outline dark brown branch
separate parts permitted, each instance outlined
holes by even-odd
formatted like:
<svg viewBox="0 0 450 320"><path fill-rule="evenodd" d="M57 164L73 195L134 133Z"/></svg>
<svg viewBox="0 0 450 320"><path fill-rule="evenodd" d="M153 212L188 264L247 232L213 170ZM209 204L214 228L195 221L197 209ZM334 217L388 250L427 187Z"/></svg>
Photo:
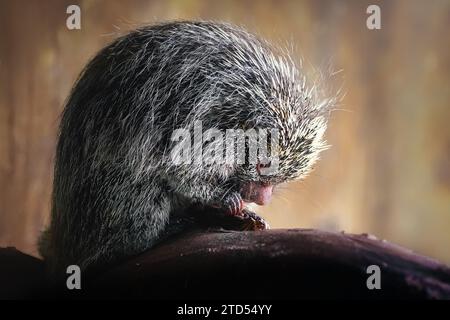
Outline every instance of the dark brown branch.
<svg viewBox="0 0 450 320"><path fill-rule="evenodd" d="M192 232L167 241L155 248L109 270L84 287L82 295L95 296L154 298L394 298L450 298L450 268L426 257L420 256L398 246L363 235L324 232L316 230L293 229L255 232ZM369 275L365 272L369 265L378 265L381 270L381 290L369 290L365 284ZM16 260L15 264L22 263L41 269L34 262ZM1 265L6 258L3 249L0 253ZM1 269L0 279L4 282L5 271ZM21 277L16 271L14 276ZM36 270L36 277L41 273ZM12 282L12 277L5 276Z"/></svg>

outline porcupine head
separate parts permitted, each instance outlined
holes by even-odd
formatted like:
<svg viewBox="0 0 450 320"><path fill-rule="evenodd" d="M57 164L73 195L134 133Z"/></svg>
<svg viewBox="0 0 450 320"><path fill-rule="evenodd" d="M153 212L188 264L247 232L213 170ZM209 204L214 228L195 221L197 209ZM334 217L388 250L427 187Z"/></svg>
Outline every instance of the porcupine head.
<svg viewBox="0 0 450 320"><path fill-rule="evenodd" d="M99 261L110 261L149 249L174 220L170 216L193 204L220 209L226 214L240 215L244 203L267 204L275 187L281 183L305 177L325 146L323 138L330 106L334 103L334 99L324 97L318 86L309 86L287 54L278 51L265 42L241 29L225 24L206 22L174 22L141 28L117 39L98 53L85 68L72 91L62 116L56 155L51 225L42 238L41 253L59 266L74 263L84 267Z"/></svg>

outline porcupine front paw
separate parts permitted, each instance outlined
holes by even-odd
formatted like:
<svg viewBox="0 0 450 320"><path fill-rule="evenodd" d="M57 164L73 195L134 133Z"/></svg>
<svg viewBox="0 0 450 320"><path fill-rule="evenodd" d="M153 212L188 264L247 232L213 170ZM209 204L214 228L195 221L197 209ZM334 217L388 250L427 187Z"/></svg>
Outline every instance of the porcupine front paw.
<svg viewBox="0 0 450 320"><path fill-rule="evenodd" d="M263 218L259 216L255 213L249 210L244 208L244 202L241 195L238 193L233 193L227 197L224 202L224 209L225 216L223 220L222 227L234 230L250 230L252 231L270 229L269 225Z"/></svg>
<svg viewBox="0 0 450 320"><path fill-rule="evenodd" d="M226 215L214 218L214 223L209 226L218 227L226 230L247 231L252 231L265 230L270 228L267 222L262 218L255 213L250 211L246 209L243 209L240 215L230 216L232 215Z"/></svg>
<svg viewBox="0 0 450 320"><path fill-rule="evenodd" d="M255 213L249 210L245 209L244 209L241 216L235 218L241 220L241 224L240 224L242 228L241 230L246 230L253 231L270 229L270 227L268 223L261 217Z"/></svg>
<svg viewBox="0 0 450 320"><path fill-rule="evenodd" d="M249 210L244 208L244 201L239 193L233 193L222 199L221 204L216 204L208 206L193 206L190 210L192 215L195 216L198 224L204 227L211 228L220 228L229 230L244 231L252 231L269 229L270 227L266 221L255 213Z"/></svg>

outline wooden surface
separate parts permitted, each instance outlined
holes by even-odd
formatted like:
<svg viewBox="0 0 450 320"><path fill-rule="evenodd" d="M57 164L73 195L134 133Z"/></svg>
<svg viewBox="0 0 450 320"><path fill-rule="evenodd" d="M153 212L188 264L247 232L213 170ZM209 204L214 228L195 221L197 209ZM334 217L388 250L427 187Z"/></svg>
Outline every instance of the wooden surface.
<svg viewBox="0 0 450 320"><path fill-rule="evenodd" d="M64 290L37 295L41 297L92 298L140 298L163 299L167 298L188 299L198 298L207 299L269 298L278 299L316 298L415 299L450 299L450 269L445 265L392 244L364 235L355 235L304 229L282 229L254 232L204 231L190 232L166 241L153 249L116 266L112 266L86 283L82 274L81 291ZM7 294L7 288L13 288L15 297L22 287L24 296L36 293L36 287L23 280L32 278L35 283L42 283L42 265L32 258L25 258L23 254L6 249L0 249L0 271L1 295ZM366 271L369 265L378 265L381 271L381 290L368 290L366 283L369 276Z"/></svg>
<svg viewBox="0 0 450 320"><path fill-rule="evenodd" d="M448 88L450 80L450 48L445 36L450 28L450 2L446 0L424 1L375 1L381 6L382 30L371 31L366 28L366 8L373 0L335 1L331 0L291 1L208 1L193 0L129 1L107 0L94 1L50 0L0 0L0 246L16 246L27 253L36 254L35 245L38 234L48 220L52 182L52 164L60 113L74 81L90 57L119 34L142 24L174 19L203 19L227 21L241 25L281 46L290 41L295 49L295 59L303 57L305 69L326 70L330 60L334 70L344 70L328 84L333 87L343 86L347 93L340 111L334 112L327 136L331 149L324 153L314 172L307 180L289 185L277 193L271 206L259 209L273 227L312 227L360 233L369 232L450 263L450 125L450 98ZM71 4L79 4L82 11L81 30L70 31L66 27L66 7Z"/></svg>

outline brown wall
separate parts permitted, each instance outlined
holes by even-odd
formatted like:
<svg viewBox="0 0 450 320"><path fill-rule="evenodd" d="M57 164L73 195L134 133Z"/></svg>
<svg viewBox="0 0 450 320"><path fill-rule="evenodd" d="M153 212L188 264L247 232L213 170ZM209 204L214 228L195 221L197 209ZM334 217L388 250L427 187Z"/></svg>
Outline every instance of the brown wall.
<svg viewBox="0 0 450 320"><path fill-rule="evenodd" d="M450 107L450 51L447 38L450 27L450 1L194 1L14 1L0 0L0 245L13 245L35 254L35 243L38 233L48 219L52 179L52 161L59 115L72 84L83 66L93 54L118 34L141 24L170 19L186 19L197 18L228 21L242 25L276 43L293 43L296 50L305 60L305 68L311 71L311 65L323 69L331 62L335 70L344 69L331 85L339 86L343 82L347 93L340 110L334 113L327 136L332 148L324 154L314 173L305 181L290 184L281 190L270 206L260 210L274 227L314 227L352 232L368 232L409 247L419 252L450 262ZM82 8L82 30L70 31L65 27L66 7L77 2ZM382 10L382 30L371 31L365 27L367 5L378 3Z"/></svg>

